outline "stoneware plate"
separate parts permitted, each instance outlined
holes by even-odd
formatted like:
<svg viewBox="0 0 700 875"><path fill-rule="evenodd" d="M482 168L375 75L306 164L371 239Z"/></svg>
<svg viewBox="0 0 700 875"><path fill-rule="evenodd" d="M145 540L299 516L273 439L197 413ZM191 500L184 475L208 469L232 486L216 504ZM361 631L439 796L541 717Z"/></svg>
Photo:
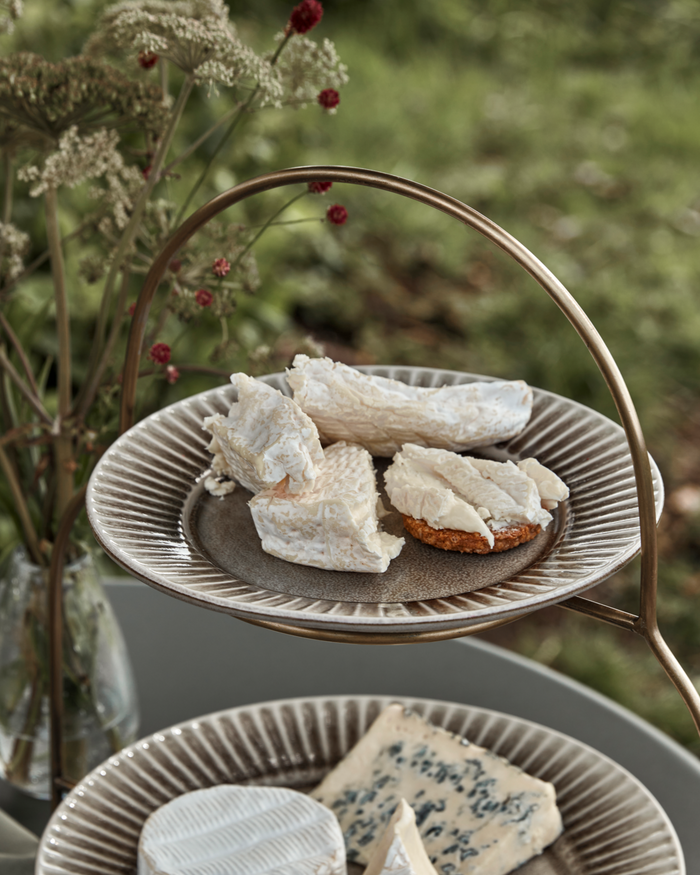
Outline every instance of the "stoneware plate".
<svg viewBox="0 0 700 875"><path fill-rule="evenodd" d="M325 571L289 563L263 553L246 503L252 495L240 487L222 500L204 492L202 481L212 458L206 449L210 436L201 428L204 416L227 412L237 393L228 384L178 402L143 420L119 438L102 457L91 479L87 495L88 514L98 540L109 555L135 577L178 598L251 621L277 624L288 631L321 630L359 634L441 633L501 622L585 591L623 567L640 549L636 488L628 445L621 427L584 406L535 388L533 416L523 432L509 441L471 453L501 460L534 457L560 475L570 489L570 498L559 506L549 527L533 541L505 553L482 556L441 551L406 536L406 545L384 574ZM360 369L423 387L491 379L457 372L420 368L376 367ZM393 512L383 522L391 534L404 535L400 514ZM658 518L663 504L663 488L658 470L652 461ZM286 394L291 394L283 373L261 378ZM380 486L387 460L376 459Z"/></svg>
<svg viewBox="0 0 700 875"><path fill-rule="evenodd" d="M424 699L337 696L272 702L227 710L159 732L112 757L84 779L58 807L42 836L35 875L127 875L135 872L139 832L150 812L182 793L223 783L282 785L310 791L362 735L385 706L396 700L424 715L430 722L462 735L504 757L530 774L554 784L566 832L542 854L517 871L526 875L685 875L682 852L672 825L658 803L633 776L600 753L560 733L520 719L484 709ZM349 875L362 872L360 866L350 865Z"/></svg>

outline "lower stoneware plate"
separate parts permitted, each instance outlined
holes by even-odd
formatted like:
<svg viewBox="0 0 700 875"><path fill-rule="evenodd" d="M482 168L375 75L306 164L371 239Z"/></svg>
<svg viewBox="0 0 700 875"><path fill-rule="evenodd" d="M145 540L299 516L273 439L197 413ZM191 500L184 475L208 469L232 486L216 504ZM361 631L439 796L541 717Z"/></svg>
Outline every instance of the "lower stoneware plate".
<svg viewBox="0 0 700 875"><path fill-rule="evenodd" d="M361 696L339 696L269 702L220 712L159 732L118 753L86 777L57 808L42 837L34 875L127 875L135 872L138 841L143 822L153 810L183 793L224 783L288 786L303 791L312 789L364 733L383 708L395 700L424 715L432 723L462 735L504 757L532 775L553 783L566 831L547 851L516 871L528 875L684 875L685 868L679 842L668 817L645 788L623 768L591 748L553 730L499 712L433 700ZM360 866L350 865L349 875L363 872Z"/></svg>
<svg viewBox="0 0 700 875"><path fill-rule="evenodd" d="M553 523L533 541L504 553L481 556L437 550L406 535L406 545L384 575L329 571L288 563L263 552L246 503L252 495L240 486L223 500L207 494L201 484L212 459L206 448L211 436L201 428L204 416L227 412L237 393L230 384L178 402L143 420L119 438L102 457L92 476L87 493L87 509L96 537L107 553L135 577L178 598L245 619L305 634L304 630L379 636L384 635L466 632L508 620L589 589L623 567L641 549L636 488L628 445L623 429L599 413L559 396L535 388L533 414L523 433L508 441L472 453L503 461L534 457L561 476L570 489L570 498L555 511ZM451 371L420 368L373 367L360 370L421 386L437 386L492 379ZM400 515L395 511L383 520L384 529L397 536L404 534ZM658 519L663 503L663 487L657 467L652 463ZM291 394L283 373L261 378L286 394ZM387 460L376 459L380 483Z"/></svg>

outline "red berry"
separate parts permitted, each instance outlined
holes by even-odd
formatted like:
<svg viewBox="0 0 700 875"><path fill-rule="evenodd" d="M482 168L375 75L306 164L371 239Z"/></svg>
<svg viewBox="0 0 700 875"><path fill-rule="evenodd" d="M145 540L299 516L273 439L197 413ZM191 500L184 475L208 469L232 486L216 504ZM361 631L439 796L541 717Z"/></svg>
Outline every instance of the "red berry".
<svg viewBox="0 0 700 875"><path fill-rule="evenodd" d="M304 0L292 10L289 21L293 30L300 34L303 34L314 28L321 20L323 13L323 8L319 0Z"/></svg>
<svg viewBox="0 0 700 875"><path fill-rule="evenodd" d="M333 224L340 225L344 224L347 220L348 216L348 212L344 206L338 204L334 204L329 207L326 213L327 220Z"/></svg>
<svg viewBox="0 0 700 875"><path fill-rule="evenodd" d="M330 110L338 106L340 99L340 95L335 89L327 88L320 92L317 98L318 103L325 109Z"/></svg>
<svg viewBox="0 0 700 875"><path fill-rule="evenodd" d="M309 191L313 193L322 194L328 191L332 186L332 182L327 181L315 182L309 182L308 187Z"/></svg>
<svg viewBox="0 0 700 875"><path fill-rule="evenodd" d="M151 348L148 355L148 358L157 364L166 364L169 362L171 355L171 349L166 343L154 343Z"/></svg>
<svg viewBox="0 0 700 875"><path fill-rule="evenodd" d="M146 51L140 51L138 57L138 62L141 67L145 69L151 69L158 62L158 55L152 52Z"/></svg>
<svg viewBox="0 0 700 875"><path fill-rule="evenodd" d="M207 307L210 306L213 300L213 294L208 290L203 288L196 291L195 295L195 299L198 304L203 307Z"/></svg>
<svg viewBox="0 0 700 875"><path fill-rule="evenodd" d="M213 262L212 269L214 275L221 278L226 276L229 272L231 268L230 264L226 258L218 258Z"/></svg>

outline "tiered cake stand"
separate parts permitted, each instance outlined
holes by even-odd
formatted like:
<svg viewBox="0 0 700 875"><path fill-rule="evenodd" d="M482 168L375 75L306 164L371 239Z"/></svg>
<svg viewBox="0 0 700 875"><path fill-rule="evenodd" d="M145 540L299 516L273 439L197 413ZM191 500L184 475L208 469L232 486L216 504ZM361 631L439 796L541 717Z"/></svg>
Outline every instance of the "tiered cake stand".
<svg viewBox="0 0 700 875"><path fill-rule="evenodd" d="M103 548L131 574L170 595L277 631L342 643L414 643L464 636L505 623L552 603L634 632L645 639L684 700L700 732L700 696L663 639L656 620L657 562L656 526L664 498L659 472L647 452L637 414L619 369L597 331L570 293L537 258L496 224L455 199L414 182L375 171L335 166L310 166L279 171L242 183L210 201L180 226L157 257L141 291L133 318L123 377L121 436L102 458L87 490L89 519ZM220 212L253 195L283 186L323 180L371 187L413 199L443 212L484 235L518 262L558 305L590 351L615 401L623 428L577 403L537 389L532 419L521 435L483 452L495 459L517 459L533 455L558 473L571 489L571 497L558 511L550 530L513 552L481 558L439 553L418 543L407 546L385 575L354 575L293 566L262 554L245 510L245 496L238 490L224 503L205 494L200 481L209 461L202 416L226 411L236 396L232 387L222 387L174 404L134 426L136 382L149 309L159 284L178 249ZM61 758L61 572L67 538L86 494L76 496L59 532L53 554L51 572L52 642L52 768L54 805L71 785L64 780ZM580 596L623 566L641 551L639 613L634 615ZM371 367L363 370L424 386L477 380L475 375L421 368ZM283 374L263 378L289 394Z"/></svg>

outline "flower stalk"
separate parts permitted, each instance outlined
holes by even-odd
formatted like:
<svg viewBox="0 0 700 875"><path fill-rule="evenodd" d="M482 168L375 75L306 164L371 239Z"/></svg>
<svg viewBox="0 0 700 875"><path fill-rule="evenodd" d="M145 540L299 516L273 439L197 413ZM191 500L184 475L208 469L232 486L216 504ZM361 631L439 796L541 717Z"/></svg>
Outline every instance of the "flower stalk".
<svg viewBox="0 0 700 875"><path fill-rule="evenodd" d="M113 290L117 276L137 235L143 214L152 191L158 180L162 166L194 84L194 76L188 76L184 81L173 109L167 126L151 165L151 170L145 185L134 207L130 218L121 238L105 283L100 311L98 317L90 359L92 375L86 383L84 391L78 401L77 414L80 419L84 418L93 402L108 362L108 358L103 348L104 338ZM124 314L116 313L115 318L119 323Z"/></svg>
<svg viewBox="0 0 700 875"><path fill-rule="evenodd" d="M14 367L8 357L2 345L0 345L0 369L4 370L39 417L46 423L53 424L53 420L44 407L38 395L38 390L35 383L33 387L28 385Z"/></svg>
<svg viewBox="0 0 700 875"><path fill-rule="evenodd" d="M41 550L35 527L32 521L22 488L8 457L4 449L0 445L0 466L9 485L17 514L19 518L25 540L34 562L38 565L45 565L45 559Z"/></svg>
<svg viewBox="0 0 700 875"><path fill-rule="evenodd" d="M58 198L56 188L50 185L45 194L46 225L55 303L58 353L57 362L58 404L54 450L56 466L56 519L61 518L74 493L74 474L73 443L70 431L70 418L72 395L70 317L65 278L65 271L58 216Z"/></svg>
<svg viewBox="0 0 700 875"><path fill-rule="evenodd" d="M181 222L191 202L201 186L218 154L231 136L244 115L251 107L260 90L261 85L257 84L243 105L239 107L229 126L215 148L209 160L203 169L199 177L190 191L177 215L175 222L176 226ZM288 29L270 61L270 67L274 67L287 43L295 31Z"/></svg>
<svg viewBox="0 0 700 875"><path fill-rule="evenodd" d="M4 185L2 215L2 221L4 225L9 224L12 216L12 208L14 179L13 172L14 172L12 155L9 149L3 154L3 181ZM0 267L5 254L6 244L6 240L3 235L0 239Z"/></svg>

